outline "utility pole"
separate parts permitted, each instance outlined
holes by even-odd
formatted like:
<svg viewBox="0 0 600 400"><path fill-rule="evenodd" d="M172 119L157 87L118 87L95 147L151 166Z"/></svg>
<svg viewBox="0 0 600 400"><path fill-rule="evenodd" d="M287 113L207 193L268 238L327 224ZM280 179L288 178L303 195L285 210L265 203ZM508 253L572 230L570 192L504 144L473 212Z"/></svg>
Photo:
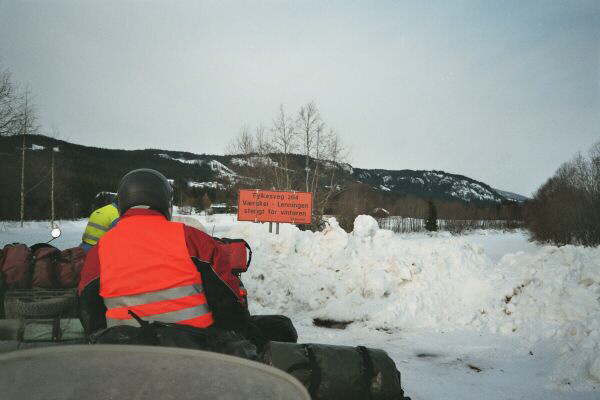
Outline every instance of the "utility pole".
<svg viewBox="0 0 600 400"><path fill-rule="evenodd" d="M24 112L22 124L22 154L21 177L21 185L20 208L20 226L23 227L24 217L25 188L25 165L26 143L25 137L26 138L28 119L28 100L27 93L25 93L25 97Z"/></svg>
<svg viewBox="0 0 600 400"><path fill-rule="evenodd" d="M52 149L51 160L51 194L50 198L51 202L51 227L54 228L54 219L55 215L54 211L54 149Z"/></svg>
<svg viewBox="0 0 600 400"><path fill-rule="evenodd" d="M24 184L25 162L25 136L26 135L22 134L22 145L21 180L21 184L20 207L20 226L23 227L24 215L24 199L25 191Z"/></svg>
<svg viewBox="0 0 600 400"><path fill-rule="evenodd" d="M59 152L59 147L53 147L51 153L52 153L51 158L51 192L50 196L51 204L51 228L54 228L55 213L54 190L55 177L54 173L55 169L55 152Z"/></svg>

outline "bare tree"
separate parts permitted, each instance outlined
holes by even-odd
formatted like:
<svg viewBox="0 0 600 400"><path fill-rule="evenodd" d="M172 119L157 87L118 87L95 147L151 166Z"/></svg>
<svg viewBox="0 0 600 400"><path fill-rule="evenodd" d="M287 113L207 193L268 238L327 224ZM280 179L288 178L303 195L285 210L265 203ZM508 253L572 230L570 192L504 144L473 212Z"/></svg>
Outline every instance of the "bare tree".
<svg viewBox="0 0 600 400"><path fill-rule="evenodd" d="M310 102L300 107L295 120L287 113L283 105L280 106L272 122L271 135L267 137L265 128L262 124L256 127L253 135L247 125L243 126L238 135L230 144L227 150L229 154L243 156L245 162L235 162L240 166L240 170L248 179L239 185L251 183L254 187L267 189L302 190L313 193L313 223L310 229L316 229L321 225L322 217L331 199L342 188L337 184L338 178L342 176L341 169L347 153L337 133L333 130L325 131L325 124L315 103ZM304 178L298 167L304 157Z"/></svg>
<svg viewBox="0 0 600 400"><path fill-rule="evenodd" d="M226 150L229 154L234 155L243 155L248 156L255 152L255 145L254 138L251 132L249 125L245 124L241 128L238 134L228 145Z"/></svg>
<svg viewBox="0 0 600 400"><path fill-rule="evenodd" d="M265 188L274 188L273 178L274 175L271 169L273 163L269 156L272 149L267 132L267 128L262 124L256 127L253 134L249 126L245 124L236 137L232 141L227 148L227 152L232 155L239 155L243 161L239 162L235 161L241 168L245 176L248 180L253 182L255 186Z"/></svg>
<svg viewBox="0 0 600 400"><path fill-rule="evenodd" d="M312 193L313 201L313 223L312 229L318 229L321 224L322 217L325 213L333 196L342 190L337 180L342 176L341 170L348 152L342 143L338 134L332 129L325 131L325 124L316 105L312 101L299 109L296 133L300 143L300 148L305 158L305 190Z"/></svg>
<svg viewBox="0 0 600 400"><path fill-rule="evenodd" d="M31 90L27 87L19 97L18 95L16 123L19 129L18 134L35 134L39 132L40 128L36 112L35 106L32 100Z"/></svg>
<svg viewBox="0 0 600 400"><path fill-rule="evenodd" d="M266 132L267 128L261 124L255 128L254 140L255 146L255 154L250 161L250 166L254 168L255 174L262 184L264 188L272 189L275 188L275 180L273 179L275 175L273 168L273 162L269 156L272 150L272 147Z"/></svg>
<svg viewBox="0 0 600 400"><path fill-rule="evenodd" d="M525 211L525 222L534 240L542 242L551 242L559 245L570 244L579 244L587 246L597 246L600 242L600 162L598 157L600 153L600 143L596 143L591 149L588 157L578 154L571 161L564 163L550 179L537 190L532 201L527 204Z"/></svg>
<svg viewBox="0 0 600 400"><path fill-rule="evenodd" d="M33 106L30 101L30 92L28 88L24 93L18 109L17 123L20 129L20 133L22 137L22 144L21 175L21 185L20 208L20 219L21 227L23 226L25 207L25 166L26 144L26 136L38 130L38 127L36 123L36 117L33 108Z"/></svg>
<svg viewBox="0 0 600 400"><path fill-rule="evenodd" d="M266 127L260 123L255 129L254 139L255 147L255 153L259 156L268 156L269 152L271 151L271 147L266 133Z"/></svg>
<svg viewBox="0 0 600 400"><path fill-rule="evenodd" d="M13 135L18 133L19 104L15 86L11 80L11 75L8 70L0 71L0 136Z"/></svg>
<svg viewBox="0 0 600 400"><path fill-rule="evenodd" d="M324 192L315 198L317 205L317 212L321 215L325 213L325 209L327 208L332 197L341 190L338 180L341 175L340 169L343 168L343 164L346 160L348 152L336 131L330 129L328 134L323 138L322 153L324 167L322 172L322 176L317 177L317 183L314 187L320 186ZM315 166L315 176L319 169L318 162Z"/></svg>
<svg viewBox="0 0 600 400"><path fill-rule="evenodd" d="M287 190L291 189L290 164L290 156L297 148L297 138L294 123L291 117L287 115L283 104L281 104L278 112L273 121L272 133L274 152L278 154L279 168L276 168L275 174L277 187L282 188Z"/></svg>
<svg viewBox="0 0 600 400"><path fill-rule="evenodd" d="M595 196L600 197L600 141L594 144L591 148L589 152L590 167L590 171L592 179L593 193L594 191Z"/></svg>
<svg viewBox="0 0 600 400"><path fill-rule="evenodd" d="M318 149L318 144L320 141L320 136L324 129L325 124L322 120L318 109L314 102L309 102L301 107L298 114L297 123L297 128L296 132L299 137L302 151L305 156L305 172L306 176L305 183L306 192L312 192L309 182L310 166L310 159L314 156L314 152Z"/></svg>

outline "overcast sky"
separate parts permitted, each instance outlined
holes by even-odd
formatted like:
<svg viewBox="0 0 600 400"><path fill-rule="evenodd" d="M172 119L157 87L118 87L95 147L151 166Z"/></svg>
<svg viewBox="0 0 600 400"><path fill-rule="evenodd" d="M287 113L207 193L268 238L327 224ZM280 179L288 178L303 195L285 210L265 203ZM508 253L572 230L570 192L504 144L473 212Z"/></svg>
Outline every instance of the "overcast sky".
<svg viewBox="0 0 600 400"><path fill-rule="evenodd" d="M600 1L362 1L316 2L300 1L210 2L190 1L130 2L122 1L0 1L0 65L11 70L14 80L31 88L45 131L56 126L64 139L83 144L114 148L162 148L220 155L242 125L269 124L281 103L292 113L309 100L317 102L326 123L337 131L352 151L350 162L356 167L395 169L438 169L475 178L498 188L530 195L565 161L600 139Z"/></svg>

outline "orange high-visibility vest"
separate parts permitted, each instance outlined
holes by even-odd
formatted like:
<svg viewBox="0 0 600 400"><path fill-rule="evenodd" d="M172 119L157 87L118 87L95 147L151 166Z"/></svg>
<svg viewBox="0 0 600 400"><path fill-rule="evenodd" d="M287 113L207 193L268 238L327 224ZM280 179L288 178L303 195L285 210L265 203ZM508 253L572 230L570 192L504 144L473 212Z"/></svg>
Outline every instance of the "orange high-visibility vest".
<svg viewBox="0 0 600 400"><path fill-rule="evenodd" d="M203 289L201 277L190 257L185 240L184 225L180 223L170 222L161 215L137 215L122 218L118 224L101 238L98 250L100 265L100 294L103 298L107 308L106 317L108 326L123 325L140 326L130 314L130 310L144 320L183 324L203 328L212 325L213 319Z"/></svg>

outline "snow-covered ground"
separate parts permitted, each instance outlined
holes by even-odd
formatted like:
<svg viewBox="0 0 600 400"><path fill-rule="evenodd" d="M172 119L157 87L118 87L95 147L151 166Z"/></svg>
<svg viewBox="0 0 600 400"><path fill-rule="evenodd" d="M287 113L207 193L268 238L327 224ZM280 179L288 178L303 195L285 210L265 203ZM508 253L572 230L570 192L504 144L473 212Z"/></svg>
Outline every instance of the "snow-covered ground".
<svg viewBox="0 0 600 400"><path fill-rule="evenodd" d="M408 395L416 399L600 399L600 248L538 246L528 242L524 232L507 233L480 231L463 236L453 236L447 233L427 234L396 234L378 228L373 218L360 216L354 232L347 235L333 219L322 233L303 232L290 225L281 225L280 235L268 234L268 224L239 223L233 215L195 216L211 235L246 238L254 250L253 265L244 277L253 313L281 313L291 316L298 328L301 341L355 345L361 344L385 349L393 358L402 374L403 384ZM49 239L49 223L29 222L22 230L16 223L0 223L0 245L14 241L31 244ZM62 221L63 235L53 243L62 248L77 245L86 221ZM314 327L313 318L352 321L344 330Z"/></svg>

